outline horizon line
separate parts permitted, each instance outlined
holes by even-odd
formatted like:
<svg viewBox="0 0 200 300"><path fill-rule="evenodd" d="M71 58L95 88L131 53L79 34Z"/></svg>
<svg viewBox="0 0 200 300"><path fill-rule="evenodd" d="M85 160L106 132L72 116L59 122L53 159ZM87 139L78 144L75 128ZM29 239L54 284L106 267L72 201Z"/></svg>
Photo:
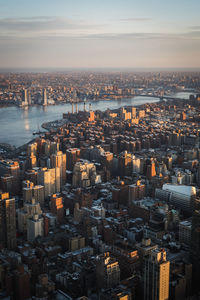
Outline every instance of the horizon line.
<svg viewBox="0 0 200 300"><path fill-rule="evenodd" d="M5 67L1 68L0 66L0 73L14 72L21 73L26 72L24 73L31 72L29 73L41 72L54 71L52 72L60 71L64 72L65 71L117 71L128 71L137 72L144 71L142 72L161 71L169 71L196 72L200 72L200 67Z"/></svg>

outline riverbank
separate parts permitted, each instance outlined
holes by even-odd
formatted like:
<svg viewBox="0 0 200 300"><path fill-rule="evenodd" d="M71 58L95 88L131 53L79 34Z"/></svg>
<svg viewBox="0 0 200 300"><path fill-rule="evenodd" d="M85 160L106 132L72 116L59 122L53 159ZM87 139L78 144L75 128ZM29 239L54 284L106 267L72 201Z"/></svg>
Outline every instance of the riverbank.
<svg viewBox="0 0 200 300"><path fill-rule="evenodd" d="M33 139L33 132L43 131L42 128L49 130L52 124L56 129L61 124L54 122L56 120L60 121L64 113L72 113L72 105L68 103L66 104L45 106L31 106L26 109L22 109L18 107L9 107L0 109L0 143L4 143L14 145L18 147L27 143ZM92 106L91 109L94 110L104 111L108 109L112 110L115 109L126 106L137 106L142 105L146 103L154 103L159 102L159 98L137 96L132 98L124 98L113 100L105 101L107 100L92 102ZM77 104L78 111L84 111L84 102ZM188 99L190 93L185 93L185 99ZM86 102L86 109L89 108ZM177 93L176 97L181 97ZM50 126L46 125L50 122L51 124ZM42 123L45 126L41 127Z"/></svg>
<svg viewBox="0 0 200 300"><path fill-rule="evenodd" d="M91 103L98 101L105 101L120 100L126 98L133 98L141 95L126 95L128 96L122 95L114 95L111 97L100 98L94 99L87 99L87 101L86 101L83 99L78 99L78 101L57 101L54 103L48 103L47 107L48 106L64 105L69 104L69 105L82 103L86 102L87 103ZM33 107L43 107L43 104L33 104L24 106L14 102L9 102L7 103L0 101L0 108L13 107L18 107L23 109Z"/></svg>

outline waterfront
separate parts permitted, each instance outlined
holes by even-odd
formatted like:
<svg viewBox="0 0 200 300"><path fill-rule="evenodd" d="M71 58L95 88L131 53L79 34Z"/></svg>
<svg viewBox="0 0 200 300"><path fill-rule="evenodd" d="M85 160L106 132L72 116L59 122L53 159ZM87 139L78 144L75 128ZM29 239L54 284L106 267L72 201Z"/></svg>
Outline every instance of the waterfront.
<svg viewBox="0 0 200 300"><path fill-rule="evenodd" d="M0 108L0 143L7 143L18 147L30 141L34 136L31 134L41 128L42 123L52 121L59 119L62 119L62 114L64 113L71 112L72 107L70 103L66 104L62 104L53 106L42 107L44 106L33 106L26 109L19 108L14 106L10 107ZM135 96L137 97L132 98L128 98L108 101L104 100L100 101L95 101L91 102L93 110L100 110L104 111L108 108L113 109L119 108L125 105L135 105L135 106L146 103L151 103L159 101L158 98ZM178 93L172 96L188 99L190 93ZM83 111L83 103L78 103L78 109ZM88 108L90 101L86 105L88 110Z"/></svg>

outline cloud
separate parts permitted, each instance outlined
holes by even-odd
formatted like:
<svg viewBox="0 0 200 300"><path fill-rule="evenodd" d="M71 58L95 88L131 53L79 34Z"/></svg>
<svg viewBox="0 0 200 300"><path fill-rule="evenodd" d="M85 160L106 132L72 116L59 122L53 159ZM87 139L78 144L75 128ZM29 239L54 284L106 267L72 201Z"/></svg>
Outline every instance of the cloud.
<svg viewBox="0 0 200 300"><path fill-rule="evenodd" d="M200 25L198 26L189 26L188 29L193 30L200 30Z"/></svg>
<svg viewBox="0 0 200 300"><path fill-rule="evenodd" d="M79 40L103 40L107 41L118 40L130 40L128 41L135 40L161 40L165 41L169 40L173 41L184 40L200 40L200 31L193 31L189 32L172 34L173 33L165 33L159 32L153 33L145 32L119 33L80 33L79 31L73 32L65 32L59 31L61 32L43 32L34 36L17 36L13 34L7 36L5 35L0 35L0 40L18 40L22 39L25 40L29 39L46 40L72 39Z"/></svg>
<svg viewBox="0 0 200 300"><path fill-rule="evenodd" d="M21 18L8 18L0 19L0 40L4 41L26 39L44 40L75 39L84 40L82 39L107 40L157 40L200 40L200 26L194 26L190 27L190 31L177 33L148 32L124 32L120 33L116 32L109 32L105 24L92 24L84 20L77 20L66 18L51 16L36 16L28 18L25 17ZM121 21L135 21L140 22L152 19L146 18L129 18L127 19L121 19Z"/></svg>
<svg viewBox="0 0 200 300"><path fill-rule="evenodd" d="M117 34L115 33L101 34L87 35L86 38L103 39L156 39L161 38L165 39L167 36L167 35L160 33L145 33L135 32L133 33L121 33Z"/></svg>
<svg viewBox="0 0 200 300"><path fill-rule="evenodd" d="M146 40L176 40L195 39L199 39L200 37L200 31L198 32L176 33L177 34L167 33L163 33L159 32L155 33L144 32L120 33L112 33L92 34L79 36L80 39L93 39L112 40L135 40L133 39L139 40L137 39Z"/></svg>
<svg viewBox="0 0 200 300"><path fill-rule="evenodd" d="M100 24L91 24L83 20L74 20L66 18L59 17L39 16L40 17L20 18L8 18L0 19L0 31L3 36L10 36L29 37L30 35L34 36L43 35L59 34L66 33L71 33L77 31L81 32L82 31L87 31L96 29L104 26L103 24L99 25Z"/></svg>
<svg viewBox="0 0 200 300"><path fill-rule="evenodd" d="M126 18L120 19L120 21L125 22L143 22L153 20L150 18L144 18L140 17L142 18Z"/></svg>
<svg viewBox="0 0 200 300"><path fill-rule="evenodd" d="M187 36L191 38L195 38L199 39L200 37L200 27L199 30L192 31L185 33L185 36Z"/></svg>

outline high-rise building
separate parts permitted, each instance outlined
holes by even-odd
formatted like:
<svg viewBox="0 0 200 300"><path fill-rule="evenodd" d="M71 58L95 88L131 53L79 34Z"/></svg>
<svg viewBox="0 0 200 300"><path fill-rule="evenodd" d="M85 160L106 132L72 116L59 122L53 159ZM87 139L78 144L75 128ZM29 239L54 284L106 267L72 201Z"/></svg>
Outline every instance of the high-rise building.
<svg viewBox="0 0 200 300"><path fill-rule="evenodd" d="M168 184L163 184L162 189L156 189L155 192L156 197L160 199L165 201L169 201L171 203L176 207L183 210L183 211L187 213L191 213L193 209L194 200L196 197L196 188L193 186L182 185L174 184L170 184L166 183Z"/></svg>
<svg viewBox="0 0 200 300"><path fill-rule="evenodd" d="M131 112L127 112L125 108L124 107L120 109L120 118L123 120L127 120L131 119L132 115L132 113Z"/></svg>
<svg viewBox="0 0 200 300"><path fill-rule="evenodd" d="M27 220L27 240L30 241L30 242L36 240L34 239L40 236L42 237L44 234L43 217L42 217L37 214L36 213L33 217Z"/></svg>
<svg viewBox="0 0 200 300"><path fill-rule="evenodd" d="M67 166L67 170L72 171L75 164L77 162L80 160L80 149L76 148L71 148L66 151L66 154L67 158L66 156L67 163L66 161Z"/></svg>
<svg viewBox="0 0 200 300"><path fill-rule="evenodd" d="M23 105L26 106L28 105L28 98L27 93L27 89L25 89L24 88L22 97L23 103Z"/></svg>
<svg viewBox="0 0 200 300"><path fill-rule="evenodd" d="M35 185L32 189L32 195L34 199L35 197L36 202L40 203L41 206L44 206L44 186L40 185Z"/></svg>
<svg viewBox="0 0 200 300"><path fill-rule="evenodd" d="M18 194L20 191L20 167L18 162L17 161L7 160L1 160L0 163L0 176L8 175L12 176L12 194Z"/></svg>
<svg viewBox="0 0 200 300"><path fill-rule="evenodd" d="M141 163L140 162L140 158L138 158L134 156L132 157L133 169L133 173L140 173L140 167Z"/></svg>
<svg viewBox="0 0 200 300"><path fill-rule="evenodd" d="M101 183L101 176L96 174L98 173L96 171L96 166L92 163L86 160L84 160L84 161L76 163L73 169L73 173L72 184L74 187L88 187L96 184Z"/></svg>
<svg viewBox="0 0 200 300"><path fill-rule="evenodd" d="M129 185L129 204L130 204L134 201L143 199L145 196L146 189L145 184L141 184L141 182L139 179L136 183L136 184Z"/></svg>
<svg viewBox="0 0 200 300"><path fill-rule="evenodd" d="M62 202L62 198L61 196L57 194L53 194L51 197L51 212L57 216L57 220L59 223L63 221L62 220L64 215L64 207Z"/></svg>
<svg viewBox="0 0 200 300"><path fill-rule="evenodd" d="M37 203L38 201L42 207L44 204L44 186L40 185L35 185L35 187L33 183L32 184L32 185L23 188L23 199L24 203L27 202L31 203L32 199L33 197Z"/></svg>
<svg viewBox="0 0 200 300"><path fill-rule="evenodd" d="M60 168L60 174L61 186L65 184L66 182L66 154L65 154L61 151L60 151L56 152L57 153L51 155L51 167L54 168Z"/></svg>
<svg viewBox="0 0 200 300"><path fill-rule="evenodd" d="M40 215L42 214L42 209L41 211L40 205L38 202L37 203L33 197L31 200L31 201L25 203L23 208L18 210L17 214L18 218L18 230L21 232L27 232L27 221L29 218L33 218L35 214Z"/></svg>
<svg viewBox="0 0 200 300"><path fill-rule="evenodd" d="M138 113L138 118L144 118L145 116L145 110L139 110Z"/></svg>
<svg viewBox="0 0 200 300"><path fill-rule="evenodd" d="M196 175L196 181L199 188L200 186L200 167L199 165Z"/></svg>
<svg viewBox="0 0 200 300"><path fill-rule="evenodd" d="M46 88L44 88L42 94L42 102L45 107L48 103L47 97L47 93Z"/></svg>
<svg viewBox="0 0 200 300"><path fill-rule="evenodd" d="M119 173L121 177L126 176L130 176L132 173L133 168L132 161L132 157L131 153L126 152L128 151L123 151L125 152L120 153L119 157L118 164Z"/></svg>
<svg viewBox="0 0 200 300"><path fill-rule="evenodd" d="M13 185L13 176L6 174L3 176L1 176L1 188L3 192L7 192L11 194L15 193L14 192Z"/></svg>
<svg viewBox="0 0 200 300"><path fill-rule="evenodd" d="M21 263L16 266L16 269L12 268L10 268L10 270L6 272L6 277L5 279L7 288L6 289L7 295L9 299L13 298L19 300L23 300L30 299L31 295L30 282L30 273L28 269L23 267L25 266Z"/></svg>
<svg viewBox="0 0 200 300"><path fill-rule="evenodd" d="M154 249L147 258L144 259L144 279L143 277L144 283L144 300L165 300L169 299L169 283L170 267L170 263L166 258L166 251L163 249Z"/></svg>
<svg viewBox="0 0 200 300"><path fill-rule="evenodd" d="M28 105L31 105L32 104L31 93L32 92L28 91Z"/></svg>
<svg viewBox="0 0 200 300"><path fill-rule="evenodd" d="M22 188L32 188L34 186L33 182L32 182L28 180L24 180L22 183Z"/></svg>
<svg viewBox="0 0 200 300"><path fill-rule="evenodd" d="M146 175L147 179L151 180L152 178L156 176L156 173L155 162L152 158L151 160L147 162Z"/></svg>
<svg viewBox="0 0 200 300"><path fill-rule="evenodd" d="M59 150L59 143L55 142L53 142L45 141L43 144L43 150L45 151L43 151L46 156L51 156L49 155L54 154L58 152Z"/></svg>
<svg viewBox="0 0 200 300"><path fill-rule="evenodd" d="M37 169L30 169L32 170L27 170L25 173L25 177L26 179L31 181L32 182L36 185L37 183L37 176L38 174Z"/></svg>
<svg viewBox="0 0 200 300"><path fill-rule="evenodd" d="M60 192L60 168L54 168L50 169L46 168L40 168L38 171L38 184L44 186L44 193L45 199L52 194L59 192Z"/></svg>
<svg viewBox="0 0 200 300"><path fill-rule="evenodd" d="M136 109L137 108L133 107L131 109L132 118L136 118Z"/></svg>
<svg viewBox="0 0 200 300"><path fill-rule="evenodd" d="M69 239L69 243L68 245L69 251L75 251L77 250L85 247L85 238L81 236L77 235L79 236L74 236L70 238Z"/></svg>
<svg viewBox="0 0 200 300"><path fill-rule="evenodd" d="M192 227L191 246L191 254L193 270L193 286L194 290L198 290L199 288L200 268L200 199L196 199L194 202L193 214L192 219Z"/></svg>
<svg viewBox="0 0 200 300"><path fill-rule="evenodd" d="M38 148L36 141L35 143L29 144L27 146L27 155L29 156L33 156L31 155L36 156L37 156L37 146Z"/></svg>
<svg viewBox="0 0 200 300"><path fill-rule="evenodd" d="M33 155L32 155L28 157L27 158L27 163L28 169L32 169L36 167L37 167L37 157Z"/></svg>
<svg viewBox="0 0 200 300"><path fill-rule="evenodd" d="M106 167L106 169L110 171L111 172L112 172L113 166L113 153L109 152L103 152L101 155L101 161L102 165Z"/></svg>
<svg viewBox="0 0 200 300"><path fill-rule="evenodd" d="M179 223L179 242L182 243L189 245L191 244L192 227L192 222L189 220L184 220Z"/></svg>
<svg viewBox="0 0 200 300"><path fill-rule="evenodd" d="M1 193L0 196L0 241L1 247L8 247L6 248L11 249L15 248L16 244L16 218L15 199L13 198L9 198L9 193Z"/></svg>
<svg viewBox="0 0 200 300"><path fill-rule="evenodd" d="M120 278L120 270L118 261L113 257L110 256L109 252L108 252L103 255L99 256L97 259L96 273L97 279L97 284L99 289L104 288L110 288L115 286L119 284Z"/></svg>
<svg viewBox="0 0 200 300"><path fill-rule="evenodd" d="M88 120L89 122L93 122L95 119L95 113L93 111L89 111L89 115Z"/></svg>

